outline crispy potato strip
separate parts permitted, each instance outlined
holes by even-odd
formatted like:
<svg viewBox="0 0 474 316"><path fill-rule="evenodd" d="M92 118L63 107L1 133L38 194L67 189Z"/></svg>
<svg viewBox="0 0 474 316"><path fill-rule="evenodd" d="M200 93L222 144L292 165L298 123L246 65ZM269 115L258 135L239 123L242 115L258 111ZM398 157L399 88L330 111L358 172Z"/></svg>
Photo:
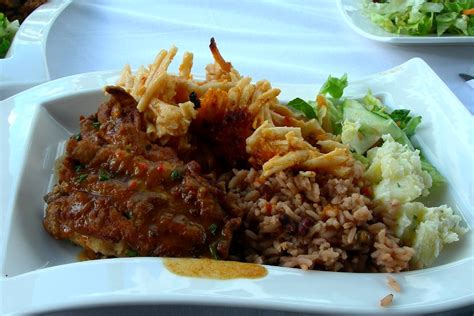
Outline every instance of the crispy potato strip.
<svg viewBox="0 0 474 316"><path fill-rule="evenodd" d="M226 62L220 53L217 47L217 45L213 37L212 37L210 41L210 43L209 47L216 63L220 66L222 70L228 73L231 70L232 66L230 62Z"/></svg>
<svg viewBox="0 0 474 316"><path fill-rule="evenodd" d="M262 176L265 178L270 176L275 173L288 168L297 168L305 170L318 171L323 171L343 177L348 176L353 162L352 157L345 146L337 146L334 141L323 141L326 146L327 153L323 153L304 139L300 128L296 127L274 127L266 120L247 140L247 145L246 150L251 156L250 161L255 165L262 165L263 172Z"/></svg>
<svg viewBox="0 0 474 316"><path fill-rule="evenodd" d="M167 72L177 53L177 48L173 46L168 50L160 50L153 63L147 67L140 67L134 74L127 64L118 81L118 85L122 87L138 101L138 110L143 113L149 137L166 145L168 140L177 138L181 144L188 140L189 127L194 120L220 121L228 111L244 109L251 114L253 132L246 140L246 150L250 157L249 161L254 167L263 168L262 177L267 177L279 171L292 168L316 172L325 172L344 177L351 173L354 161L346 146L340 143L336 137L322 129L325 123L315 119L308 120L297 115L278 100L280 90L271 86L270 82L263 80L253 83L251 78L241 76L221 54L213 37L209 46L215 63L206 66L206 80L194 80L192 73L193 54L187 52L183 55L178 75ZM199 109L189 100L191 94L199 99Z"/></svg>

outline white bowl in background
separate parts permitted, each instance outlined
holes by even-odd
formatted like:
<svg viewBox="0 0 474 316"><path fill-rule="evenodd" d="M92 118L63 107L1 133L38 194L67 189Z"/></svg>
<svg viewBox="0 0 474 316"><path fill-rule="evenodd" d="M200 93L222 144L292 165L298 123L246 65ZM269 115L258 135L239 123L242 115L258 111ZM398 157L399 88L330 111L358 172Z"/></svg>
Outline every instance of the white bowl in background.
<svg viewBox="0 0 474 316"><path fill-rule="evenodd" d="M346 23L356 32L364 37L376 41L402 45L450 45L455 44L474 45L474 36L467 36L445 35L441 36L433 35L420 36L400 35L391 33L385 30L371 21L370 18L363 14L362 0L336 0L338 8Z"/></svg>

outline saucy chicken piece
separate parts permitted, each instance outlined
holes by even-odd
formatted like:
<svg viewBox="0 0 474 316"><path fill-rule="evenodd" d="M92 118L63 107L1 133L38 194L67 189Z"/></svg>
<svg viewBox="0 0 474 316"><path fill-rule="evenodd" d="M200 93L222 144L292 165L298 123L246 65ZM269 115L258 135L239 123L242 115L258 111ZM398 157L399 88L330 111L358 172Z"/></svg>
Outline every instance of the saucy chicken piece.
<svg viewBox="0 0 474 316"><path fill-rule="evenodd" d="M107 87L106 91L111 95L111 99L100 106L97 114L80 118L80 133L70 138L66 147L66 156L62 159L58 172L58 183L45 198L47 208L43 223L46 230L57 239L68 239L85 248L87 253L99 256L155 256L227 258L233 234L240 225L240 219L229 216L220 205L218 190L201 175L200 165L196 161L182 162L172 148L162 147L148 140L143 120L136 107L136 101L123 89L116 87Z"/></svg>

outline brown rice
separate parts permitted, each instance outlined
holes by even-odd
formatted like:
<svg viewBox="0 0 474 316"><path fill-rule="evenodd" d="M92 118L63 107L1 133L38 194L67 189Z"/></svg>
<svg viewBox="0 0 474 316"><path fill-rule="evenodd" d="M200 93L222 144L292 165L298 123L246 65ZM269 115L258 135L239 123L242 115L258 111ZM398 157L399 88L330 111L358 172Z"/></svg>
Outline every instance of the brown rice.
<svg viewBox="0 0 474 316"><path fill-rule="evenodd" d="M360 180L360 175L354 172L352 178L343 179L325 174L299 172L291 170L281 171L269 177L262 183L258 180L262 171L251 170L233 170L233 176L225 185L227 201L236 213L243 214L245 232L242 237L242 243L246 245L243 256L247 262L281 265L287 267L298 267L304 269L320 269L334 271L365 271L398 272L406 269L414 251L410 248L398 246L398 240L391 233L390 229L383 223L383 219L375 213L370 199L361 193L361 186L365 184Z"/></svg>
<svg viewBox="0 0 474 316"><path fill-rule="evenodd" d="M389 294L387 295L383 298L380 301L380 306L385 307L387 307L391 305L393 300L393 294Z"/></svg>
<svg viewBox="0 0 474 316"><path fill-rule="evenodd" d="M393 289L398 292L402 291L401 290L401 286L400 285L393 277L389 276L387 278L388 285Z"/></svg>

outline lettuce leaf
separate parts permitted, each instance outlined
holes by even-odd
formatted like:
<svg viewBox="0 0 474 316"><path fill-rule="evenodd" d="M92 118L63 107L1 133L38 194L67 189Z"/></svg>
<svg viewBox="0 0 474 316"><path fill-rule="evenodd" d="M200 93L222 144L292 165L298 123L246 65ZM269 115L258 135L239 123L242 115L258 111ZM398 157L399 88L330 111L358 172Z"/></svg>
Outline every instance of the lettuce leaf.
<svg viewBox="0 0 474 316"><path fill-rule="evenodd" d="M316 119L317 117L315 110L315 107L312 106L307 102L300 98L296 98L288 102L287 106L296 110L302 113L309 119Z"/></svg>
<svg viewBox="0 0 474 316"><path fill-rule="evenodd" d="M363 6L365 14L370 18L372 22L380 26L389 32L398 34L402 34L418 36L422 35L435 34L439 36L444 34L463 35L474 35L474 16L465 14L462 11L474 8L474 0L460 0L456 1L448 0L390 0L374 2L373 0L364 0Z"/></svg>
<svg viewBox="0 0 474 316"><path fill-rule="evenodd" d="M409 121L409 116L410 110L402 109L397 109L393 111L388 115L403 129L407 122L407 118Z"/></svg>
<svg viewBox="0 0 474 316"><path fill-rule="evenodd" d="M421 166L423 170L429 173L432 179L432 186L434 187L442 185L447 181L445 179L437 169L426 159L422 153L420 155Z"/></svg>
<svg viewBox="0 0 474 316"><path fill-rule="evenodd" d="M308 101L308 103L316 109L318 114L317 115L321 125L327 131L336 135L340 135L341 131L343 119L342 110L340 103L338 99L334 99L324 98L324 105L318 103L314 101Z"/></svg>
<svg viewBox="0 0 474 316"><path fill-rule="evenodd" d="M348 86L347 74L344 74L341 78L333 77L330 75L327 80L323 85L319 93L319 94L324 95L325 95L329 93L332 97L337 99L342 97L344 89Z"/></svg>
<svg viewBox="0 0 474 316"><path fill-rule="evenodd" d="M421 116L419 116L413 117L409 115L410 111L411 110L401 109L397 109L388 114L395 122L405 133L408 137L410 137L414 135L417 127L421 122Z"/></svg>
<svg viewBox="0 0 474 316"><path fill-rule="evenodd" d="M10 23L6 16L2 13L0 13L0 58L6 57L5 56L7 52L19 27L19 22L16 20Z"/></svg>
<svg viewBox="0 0 474 316"><path fill-rule="evenodd" d="M417 116L415 117L409 117L409 119L405 125L402 129L409 138L413 136L417 127L421 122L422 118L421 116Z"/></svg>

